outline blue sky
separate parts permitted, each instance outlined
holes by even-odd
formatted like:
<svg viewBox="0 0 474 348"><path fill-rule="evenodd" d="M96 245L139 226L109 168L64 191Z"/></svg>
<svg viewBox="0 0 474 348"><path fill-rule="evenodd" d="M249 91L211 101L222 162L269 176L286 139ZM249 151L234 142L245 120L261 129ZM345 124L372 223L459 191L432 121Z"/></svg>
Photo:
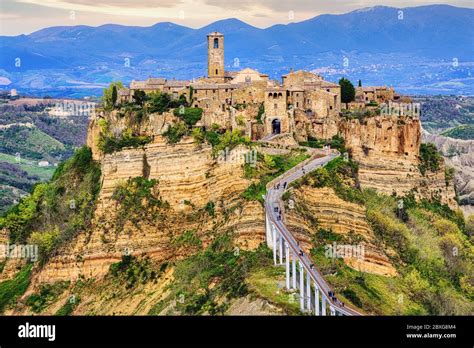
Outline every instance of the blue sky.
<svg viewBox="0 0 474 348"><path fill-rule="evenodd" d="M216 20L234 17L258 27L267 27L278 23L282 24L304 20L320 14L331 13L343 13L362 8L378 5L383 5L395 7L407 7L441 3L462 7L469 7L474 8L474 0L446 0L442 1L420 0L294 0L288 1L274 0L120 0L0 0L0 35L12 35L27 34L45 27L64 25L77 25L82 24L95 26L108 23L145 26L153 25L157 22L169 21L194 28L206 25Z"/></svg>

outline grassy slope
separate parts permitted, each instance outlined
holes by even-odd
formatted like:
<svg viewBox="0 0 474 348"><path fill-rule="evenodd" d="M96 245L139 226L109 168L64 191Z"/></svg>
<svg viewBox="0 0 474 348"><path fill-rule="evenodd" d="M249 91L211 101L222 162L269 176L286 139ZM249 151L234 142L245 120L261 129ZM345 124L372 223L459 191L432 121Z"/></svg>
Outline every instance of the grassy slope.
<svg viewBox="0 0 474 348"><path fill-rule="evenodd" d="M34 160L30 160L20 157L18 161L14 155L4 154L6 153L0 153L0 162L5 162L13 164L17 164L21 169L25 171L30 175L38 176L42 182L48 181L52 176L55 170L55 167L51 166L46 167L42 167L38 166L38 161Z"/></svg>
<svg viewBox="0 0 474 348"><path fill-rule="evenodd" d="M360 191L348 184L353 172L341 159L332 161L325 169L321 169L301 180L300 184L333 187L340 198L365 205L367 212L367 219L374 229L380 247L389 246L395 253L390 257L400 275L392 278L359 272L346 266L342 260L325 257L324 246L335 241L341 244L349 244L354 243L330 231L321 231L314 236L312 255L315 261L343 299L352 303L369 313L382 314L438 314L442 315L463 314L470 314L474 313L473 262L474 256L472 243L463 232L463 219L445 206L426 202L417 204L406 198L405 218L401 219L396 215L397 198L379 194L371 190Z"/></svg>
<svg viewBox="0 0 474 348"><path fill-rule="evenodd" d="M442 133L441 134L441 135L457 139L468 140L474 140L474 125L462 125L464 126L459 126L448 130Z"/></svg>

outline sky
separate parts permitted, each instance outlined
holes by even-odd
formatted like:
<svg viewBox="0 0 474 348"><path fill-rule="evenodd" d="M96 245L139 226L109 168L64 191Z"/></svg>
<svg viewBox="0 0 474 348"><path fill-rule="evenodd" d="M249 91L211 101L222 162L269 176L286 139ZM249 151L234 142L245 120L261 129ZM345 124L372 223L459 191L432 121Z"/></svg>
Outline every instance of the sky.
<svg viewBox="0 0 474 348"><path fill-rule="evenodd" d="M263 28L276 24L282 24L301 21L318 15L327 13L336 14L349 12L357 9L379 5L398 7L409 7L443 3L455 6L474 8L474 0L442 0L436 1L424 0L273 0L0 0L0 35L13 35L28 34L43 28L52 26L89 25L95 26L111 23L127 25L149 26L159 22L167 21L193 28L199 28L220 19L231 18L237 18L257 27Z"/></svg>

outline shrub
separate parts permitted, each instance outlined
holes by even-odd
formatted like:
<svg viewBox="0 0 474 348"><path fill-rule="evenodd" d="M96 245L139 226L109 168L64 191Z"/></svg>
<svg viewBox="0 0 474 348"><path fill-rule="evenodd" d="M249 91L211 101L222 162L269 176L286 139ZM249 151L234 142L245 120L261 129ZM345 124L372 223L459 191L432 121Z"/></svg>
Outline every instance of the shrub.
<svg viewBox="0 0 474 348"><path fill-rule="evenodd" d="M59 282L52 284L41 284L39 293L31 294L26 300L26 305L30 307L34 313L39 313L43 311L43 310L56 300L58 296L62 294L67 287L70 282Z"/></svg>
<svg viewBox="0 0 474 348"><path fill-rule="evenodd" d="M175 144L178 143L187 132L187 128L184 122L179 122L172 125L170 125L166 132L162 134L167 138L167 142L171 144Z"/></svg>
<svg viewBox="0 0 474 348"><path fill-rule="evenodd" d="M431 143L426 144L422 143L420 146L420 160L419 169L423 176L428 171L435 172L439 170L442 159L440 154L438 152L435 145Z"/></svg>
<svg viewBox="0 0 474 348"><path fill-rule="evenodd" d="M104 153L109 154L123 149L128 147L137 148L146 145L152 141L152 137L148 136L133 136L131 130L128 130L118 137L116 137L110 134L105 134L101 133L98 144L99 149Z"/></svg>
<svg viewBox="0 0 474 348"><path fill-rule="evenodd" d="M215 215L215 203L211 201L207 203L205 207L206 212L212 217L216 216Z"/></svg>
<svg viewBox="0 0 474 348"><path fill-rule="evenodd" d="M201 128L193 128L191 135L194 140L197 144L202 144L205 140L205 133L203 132Z"/></svg>
<svg viewBox="0 0 474 348"><path fill-rule="evenodd" d="M109 269L109 274L114 278L118 279L120 282L125 283L125 287L128 289L134 288L139 281L143 284L155 279L157 275L155 271L151 269L150 261L147 259L142 259L140 260L133 256L129 255L123 255L121 261L117 263L112 264Z"/></svg>
<svg viewBox="0 0 474 348"><path fill-rule="evenodd" d="M57 244L59 240L60 232L58 227L57 227L51 231L39 232L33 232L29 238L29 243L32 244L38 245L40 255L40 259L43 260L53 251Z"/></svg>
<svg viewBox="0 0 474 348"><path fill-rule="evenodd" d="M175 109L174 110L174 115L182 120L188 127L192 127L193 126L201 119L203 111L201 108L187 107L180 107Z"/></svg>

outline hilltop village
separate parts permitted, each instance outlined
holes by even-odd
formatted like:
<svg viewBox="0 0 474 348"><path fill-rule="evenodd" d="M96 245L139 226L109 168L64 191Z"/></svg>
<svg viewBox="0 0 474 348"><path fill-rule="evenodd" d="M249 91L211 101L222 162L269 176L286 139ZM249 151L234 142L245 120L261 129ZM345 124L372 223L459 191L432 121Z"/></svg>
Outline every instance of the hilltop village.
<svg viewBox="0 0 474 348"><path fill-rule="evenodd" d="M465 314L473 311L467 295L472 288L465 277L473 263L468 259L454 262L448 251L456 247L460 255L468 253L462 230L464 221L457 212L453 180L436 150L421 143L421 125L418 115L392 111L390 104L403 105L409 100L388 87L356 86L348 102L346 84L327 82L319 75L305 71L291 71L278 82L251 68L229 73L224 70L224 36L216 31L208 35L208 76L188 82L155 78L132 82L128 88L117 82L104 90L103 107L95 109L88 125L87 144L57 168L51 183L36 185L32 193L4 218L0 218L0 243L39 245L38 262L19 271L24 260L1 260L0 282L23 276L30 280L14 298L24 297L3 313L23 313L100 315L143 314L157 315L228 314L302 314L293 290L283 289L284 275L276 270L264 242L268 241L268 193L282 175L300 175L281 196L279 221L283 221L304 255L308 255L344 303L367 314ZM363 249L364 257L342 257L341 261L325 255L324 248L335 244ZM444 283L442 292L430 292L430 302L413 293L412 288L434 289ZM250 164L240 156L251 151L255 154ZM319 165L325 157L327 165L304 171L310 165ZM50 298L50 291L57 291L56 299ZM220 152L230 155L221 161Z"/></svg>
<svg viewBox="0 0 474 348"><path fill-rule="evenodd" d="M390 87L360 86L356 88L355 100L349 104L341 103L341 85L331 82L325 81L322 76L306 71L291 71L282 77L282 82L270 80L268 75L249 68L238 71L225 71L224 56L224 35L218 32L213 32L207 35L208 64L208 76L191 81L183 80L168 80L164 78L149 78L144 81L132 81L129 88L123 88L118 91L118 103L132 102L136 91L143 91L148 94L155 92L167 93L175 100L184 95L190 106L202 109L202 118L195 126L210 127L214 124L226 129L243 128L244 134L253 140L257 140L279 134L295 134L297 138L306 135L297 130L300 123L310 124L316 138L329 139L338 133L336 124L342 109L361 109L375 106L392 101L400 101L401 97Z"/></svg>

